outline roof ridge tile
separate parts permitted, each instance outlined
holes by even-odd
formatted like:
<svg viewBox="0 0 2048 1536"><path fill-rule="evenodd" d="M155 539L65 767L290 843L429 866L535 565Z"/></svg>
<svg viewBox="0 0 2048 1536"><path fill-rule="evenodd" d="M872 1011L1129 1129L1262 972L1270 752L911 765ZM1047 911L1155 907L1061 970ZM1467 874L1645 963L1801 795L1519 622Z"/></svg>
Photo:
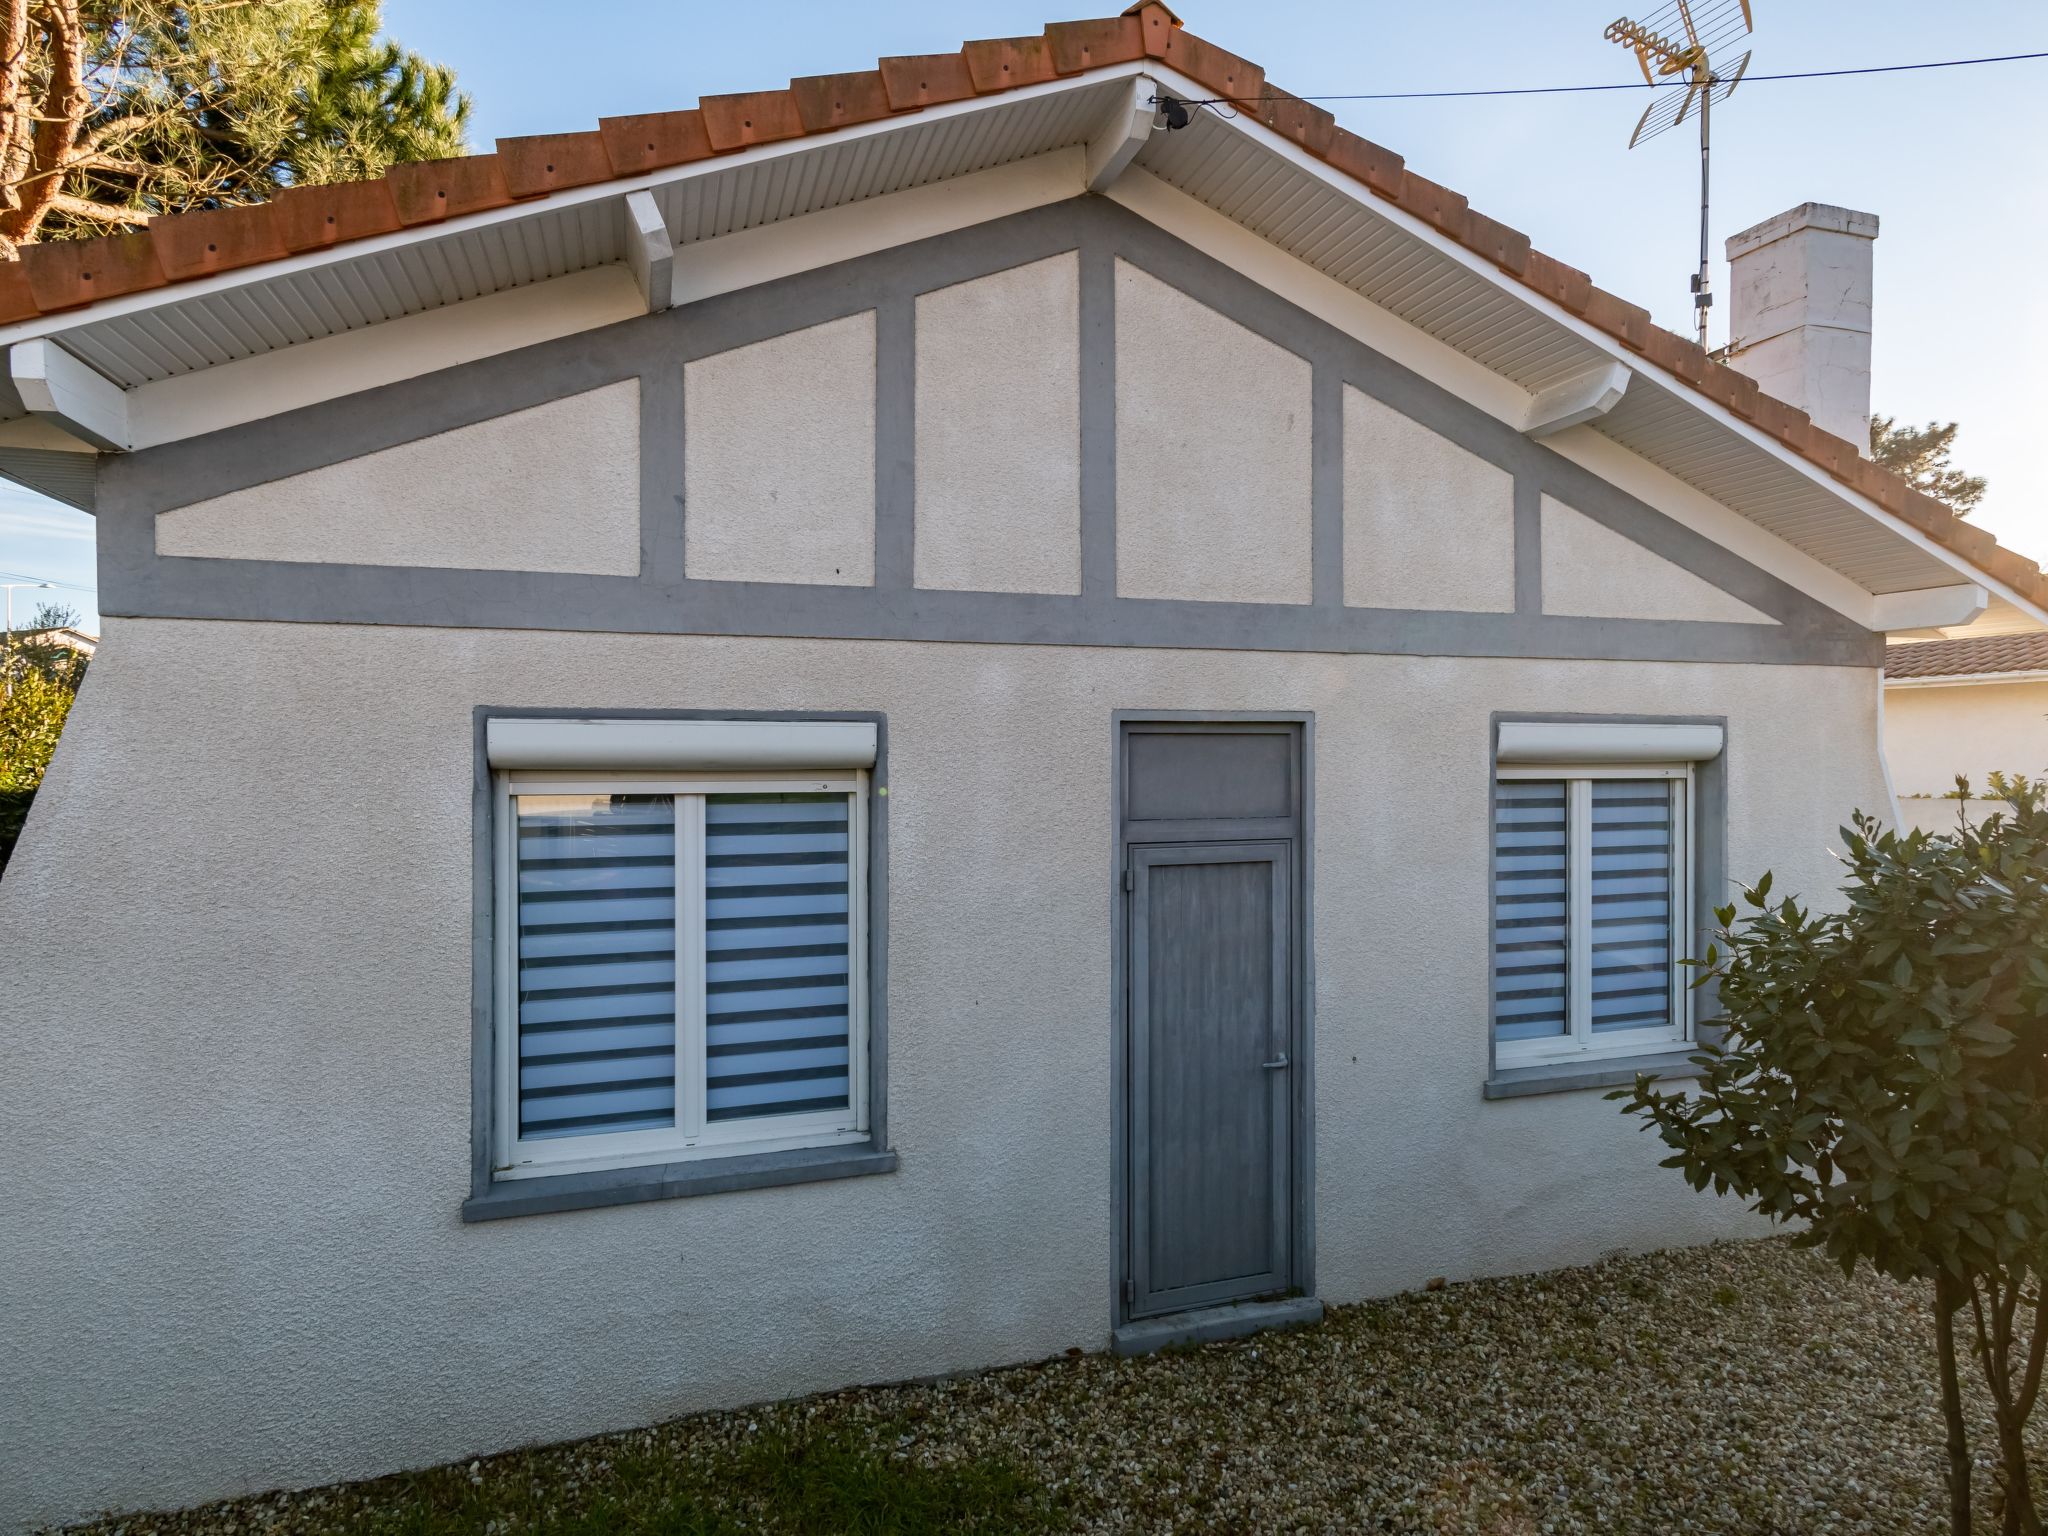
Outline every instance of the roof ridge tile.
<svg viewBox="0 0 2048 1536"><path fill-rule="evenodd" d="M1050 42L1042 35L976 40L964 43L961 51L977 94L990 94L1019 87L1046 83L1058 77Z"/></svg>
<svg viewBox="0 0 2048 1536"><path fill-rule="evenodd" d="M880 120L899 110L892 105L881 69L793 78L789 87L806 134L826 132L864 122Z"/></svg>
<svg viewBox="0 0 2048 1536"><path fill-rule="evenodd" d="M510 205L515 199L507 185L498 155L492 154L393 164L385 174L401 223L408 227L441 222L448 218Z"/></svg>
<svg viewBox="0 0 2048 1536"><path fill-rule="evenodd" d="M275 203L262 203L192 211L159 217L151 222L150 232L158 261L167 279L174 282L286 257L290 253L284 241L282 221Z"/></svg>
<svg viewBox="0 0 2048 1536"><path fill-rule="evenodd" d="M600 129L498 139L494 148L509 192L517 200L612 179L615 173Z"/></svg>
<svg viewBox="0 0 2048 1536"><path fill-rule="evenodd" d="M601 118L598 130L616 175L625 176L681 165L714 155L701 109L691 109Z"/></svg>
<svg viewBox="0 0 2048 1536"><path fill-rule="evenodd" d="M893 110L900 112L971 98L976 92L965 57L958 51L950 53L885 57L879 60L879 67Z"/></svg>
<svg viewBox="0 0 2048 1536"><path fill-rule="evenodd" d="M1063 76L1084 72L1089 69L1136 61L1145 56L1142 24L1137 16L1128 14L1120 17L1052 23L1045 26L1044 35L1051 50L1056 71Z"/></svg>
<svg viewBox="0 0 2048 1536"><path fill-rule="evenodd" d="M805 132L794 96L787 88L701 97L698 105L711 145L718 154L803 136Z"/></svg>

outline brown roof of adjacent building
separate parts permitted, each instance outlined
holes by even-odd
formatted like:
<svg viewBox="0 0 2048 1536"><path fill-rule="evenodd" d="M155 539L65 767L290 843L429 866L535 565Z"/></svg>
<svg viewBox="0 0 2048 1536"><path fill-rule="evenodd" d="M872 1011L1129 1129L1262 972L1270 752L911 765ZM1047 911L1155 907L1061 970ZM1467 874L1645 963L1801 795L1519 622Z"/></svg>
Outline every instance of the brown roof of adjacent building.
<svg viewBox="0 0 2048 1536"><path fill-rule="evenodd" d="M1594 285L1587 274L1532 248L1527 236L1472 209L1462 195L1407 170L1401 156L1338 126L1331 113L1270 83L1260 66L1193 35L1159 0L1142 0L1117 17L1049 24L1041 35L967 42L955 53L882 58L872 70L794 79L786 89L704 97L694 109L602 119L595 131L500 139L493 154L393 166L379 179L288 189L273 202L160 217L139 233L28 245L17 263L0 263L0 323L9 323L297 254L749 149L1149 58L1160 61L1611 337L2036 603L2048 604L2048 581L2040 567L1861 455L1860 446L1815 427L1804 412L1762 393L1754 379L1716 360L1694 342L1654 325L1648 311Z"/></svg>
<svg viewBox="0 0 2048 1536"><path fill-rule="evenodd" d="M1887 648L1884 675L1889 679L1957 677L1990 674L2048 671L2048 631L1932 641L1893 644Z"/></svg>

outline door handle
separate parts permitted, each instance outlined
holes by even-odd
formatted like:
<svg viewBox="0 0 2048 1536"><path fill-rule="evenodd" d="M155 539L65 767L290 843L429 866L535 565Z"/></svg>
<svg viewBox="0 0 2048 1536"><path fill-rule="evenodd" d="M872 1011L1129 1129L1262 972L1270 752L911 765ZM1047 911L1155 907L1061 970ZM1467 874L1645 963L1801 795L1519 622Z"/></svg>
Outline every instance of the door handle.
<svg viewBox="0 0 2048 1536"><path fill-rule="evenodd" d="M1260 1063L1262 1069L1269 1071L1286 1069L1290 1064L1287 1054L1283 1052L1274 1059Z"/></svg>

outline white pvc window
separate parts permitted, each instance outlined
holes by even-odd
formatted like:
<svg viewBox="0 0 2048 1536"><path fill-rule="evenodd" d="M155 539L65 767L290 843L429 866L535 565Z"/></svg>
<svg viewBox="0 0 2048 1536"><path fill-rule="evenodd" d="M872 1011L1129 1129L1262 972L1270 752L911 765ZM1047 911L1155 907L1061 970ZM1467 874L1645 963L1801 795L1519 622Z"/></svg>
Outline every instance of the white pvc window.
<svg viewBox="0 0 2048 1536"><path fill-rule="evenodd" d="M825 1145L862 1139L866 1129L866 771L861 769L614 773L532 768L497 773L495 1172L510 1177Z"/></svg>
<svg viewBox="0 0 2048 1536"><path fill-rule="evenodd" d="M1689 1039L1688 985L1683 965L1690 931L1692 765L1688 764L1501 763L1497 768L1494 803L1493 1023L1496 1064L1519 1065L1636 1052Z"/></svg>

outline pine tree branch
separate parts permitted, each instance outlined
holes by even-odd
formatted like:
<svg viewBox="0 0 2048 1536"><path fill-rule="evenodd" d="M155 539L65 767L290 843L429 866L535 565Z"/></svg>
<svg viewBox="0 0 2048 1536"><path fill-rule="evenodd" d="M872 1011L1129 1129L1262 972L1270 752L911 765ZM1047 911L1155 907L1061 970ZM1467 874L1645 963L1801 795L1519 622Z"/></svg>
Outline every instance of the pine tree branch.
<svg viewBox="0 0 2048 1536"><path fill-rule="evenodd" d="M52 209L83 220L123 227L148 224L155 215L146 210L116 207L61 193L51 203Z"/></svg>

